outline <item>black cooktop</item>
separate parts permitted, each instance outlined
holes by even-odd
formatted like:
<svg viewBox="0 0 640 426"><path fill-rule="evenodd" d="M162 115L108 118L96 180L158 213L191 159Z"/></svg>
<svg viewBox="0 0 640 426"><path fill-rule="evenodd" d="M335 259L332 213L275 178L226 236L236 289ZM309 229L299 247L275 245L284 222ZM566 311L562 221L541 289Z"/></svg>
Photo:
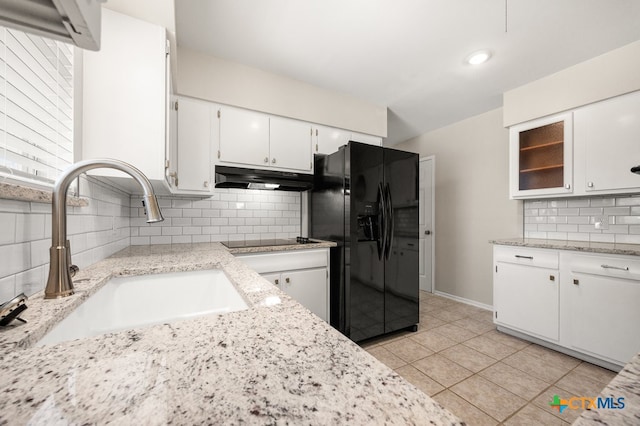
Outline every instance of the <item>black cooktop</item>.
<svg viewBox="0 0 640 426"><path fill-rule="evenodd" d="M222 244L228 248L243 248L254 247L277 246L287 245L306 244L316 244L319 242L302 237L296 237L298 238L282 239L275 239L253 240L242 240L236 241L222 242Z"/></svg>

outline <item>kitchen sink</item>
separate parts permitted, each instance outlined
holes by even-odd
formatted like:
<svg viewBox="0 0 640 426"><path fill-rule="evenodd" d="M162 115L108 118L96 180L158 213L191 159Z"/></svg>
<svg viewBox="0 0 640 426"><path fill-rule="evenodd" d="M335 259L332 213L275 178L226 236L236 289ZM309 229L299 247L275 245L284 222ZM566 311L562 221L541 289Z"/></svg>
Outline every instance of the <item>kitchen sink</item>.
<svg viewBox="0 0 640 426"><path fill-rule="evenodd" d="M222 270L203 270L128 277L112 278L99 290L59 323L35 345L40 346L114 332L181 320L206 315L227 313L247 309L247 304Z"/></svg>

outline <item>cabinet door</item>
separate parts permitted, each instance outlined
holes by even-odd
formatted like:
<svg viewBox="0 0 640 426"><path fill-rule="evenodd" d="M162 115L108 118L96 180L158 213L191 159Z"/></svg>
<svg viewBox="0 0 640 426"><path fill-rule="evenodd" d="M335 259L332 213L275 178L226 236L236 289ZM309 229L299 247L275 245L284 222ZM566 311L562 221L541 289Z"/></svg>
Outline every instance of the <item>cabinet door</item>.
<svg viewBox="0 0 640 426"><path fill-rule="evenodd" d="M212 106L204 102L183 98L178 101L178 127L177 150L177 188L181 190L203 192L210 192L210 172L212 136Z"/></svg>
<svg viewBox="0 0 640 426"><path fill-rule="evenodd" d="M309 123L277 117L270 117L270 140L270 165L273 167L306 171L310 171L312 167L311 140L311 126Z"/></svg>
<svg viewBox="0 0 640 426"><path fill-rule="evenodd" d="M281 287L281 274L279 273L268 273L264 274L261 274L261 276L271 283L276 286Z"/></svg>
<svg viewBox="0 0 640 426"><path fill-rule="evenodd" d="M563 276L561 298L562 302L563 338L565 344L576 350L623 365L627 363L631 357L640 351L640 333L637 328L640 322L640 261L622 258L575 255L569 261L569 270Z"/></svg>
<svg viewBox="0 0 640 426"><path fill-rule="evenodd" d="M572 193L573 165L573 156L572 113L567 113L541 119L515 126L510 128L510 198L532 198L568 194Z"/></svg>
<svg viewBox="0 0 640 426"><path fill-rule="evenodd" d="M574 130L576 149L582 149L584 154L585 179L584 184L585 191L622 191L640 188L640 177L630 172L631 168L640 164L640 91L580 108L574 112Z"/></svg>
<svg viewBox="0 0 640 426"><path fill-rule="evenodd" d="M557 270L500 262L496 262L496 268L494 272L494 300L495 320L497 324L506 326L528 334L532 334L547 340L558 341L559 333L559 292L558 281L559 275Z"/></svg>
<svg viewBox="0 0 640 426"><path fill-rule="evenodd" d="M282 272L281 285L282 290L319 317L328 322L329 318L328 313L328 287L327 272L326 268L319 268L317 269L305 270L286 272Z"/></svg>
<svg viewBox="0 0 640 426"><path fill-rule="evenodd" d="M237 163L263 167L269 164L269 117L263 114L251 111L222 106L219 111L219 129L220 134L218 159L224 162Z"/></svg>
<svg viewBox="0 0 640 426"><path fill-rule="evenodd" d="M382 138L378 136L369 135L360 133L352 132L351 135L350 140L363 143L369 144L371 145L382 146Z"/></svg>
<svg viewBox="0 0 640 426"><path fill-rule="evenodd" d="M165 179L172 192L176 189L177 177L177 164L178 160L177 147L178 132L177 127L178 116L177 107L177 98L174 97L170 98L167 119L167 132L168 136L166 141L165 162Z"/></svg>
<svg viewBox="0 0 640 426"><path fill-rule="evenodd" d="M323 126L314 126L314 130L313 134L314 140L314 153L321 154L329 154L338 151L339 147L348 144L351 133L347 131Z"/></svg>
<svg viewBox="0 0 640 426"><path fill-rule="evenodd" d="M166 33L164 28L104 8L102 12L102 39L100 51L95 52L84 50L83 55L83 106L82 159L113 158L126 161L142 171L149 179L164 180L166 122ZM108 176L126 176L121 172L110 169L97 169L93 174Z"/></svg>

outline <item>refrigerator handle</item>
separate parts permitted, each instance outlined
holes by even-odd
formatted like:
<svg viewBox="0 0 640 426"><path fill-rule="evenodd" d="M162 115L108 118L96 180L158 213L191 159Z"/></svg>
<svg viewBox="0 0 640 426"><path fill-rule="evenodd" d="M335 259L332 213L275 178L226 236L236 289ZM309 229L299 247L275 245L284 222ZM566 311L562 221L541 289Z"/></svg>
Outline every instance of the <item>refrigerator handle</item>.
<svg viewBox="0 0 640 426"><path fill-rule="evenodd" d="M378 223L378 236L376 240L377 242L378 254L379 260L382 260L385 252L386 246L386 201L382 183L379 183L378 188L378 214L379 218Z"/></svg>
<svg viewBox="0 0 640 426"><path fill-rule="evenodd" d="M389 260L393 244L394 226L395 226L394 222L393 207L391 193L390 188L387 182L385 190L385 200L388 206L386 210L387 224L385 225L387 233L386 240L386 244L385 259Z"/></svg>

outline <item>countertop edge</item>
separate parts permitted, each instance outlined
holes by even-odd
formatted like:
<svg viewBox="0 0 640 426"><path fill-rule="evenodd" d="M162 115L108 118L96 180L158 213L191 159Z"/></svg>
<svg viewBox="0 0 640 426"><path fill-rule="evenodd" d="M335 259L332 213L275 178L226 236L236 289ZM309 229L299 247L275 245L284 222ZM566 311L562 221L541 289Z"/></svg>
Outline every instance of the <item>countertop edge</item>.
<svg viewBox="0 0 640 426"><path fill-rule="evenodd" d="M500 245L515 246L536 248L553 249L584 252L608 254L636 256L640 256L640 244L609 243L562 240L543 239L523 238L517 237L515 238L495 239L489 240L489 244Z"/></svg>

